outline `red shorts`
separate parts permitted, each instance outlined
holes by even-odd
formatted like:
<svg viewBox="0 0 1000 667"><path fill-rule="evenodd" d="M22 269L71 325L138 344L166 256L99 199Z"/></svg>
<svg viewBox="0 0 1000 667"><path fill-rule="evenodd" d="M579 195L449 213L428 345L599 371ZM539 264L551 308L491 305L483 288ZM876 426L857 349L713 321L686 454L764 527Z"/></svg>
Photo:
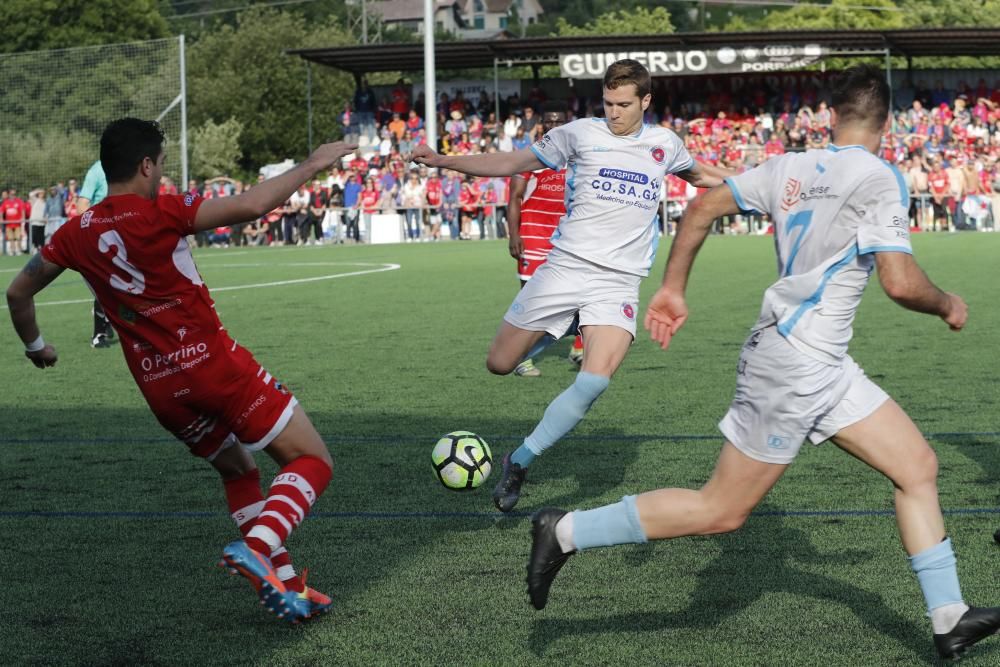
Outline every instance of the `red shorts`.
<svg viewBox="0 0 1000 667"><path fill-rule="evenodd" d="M177 438L187 444L192 454L211 460L228 445L231 435L250 451L260 450L270 444L289 422L297 402L290 391L268 373L245 348L233 343L233 349L195 372L175 375L170 383L146 385L143 389L144 395L158 421Z"/></svg>

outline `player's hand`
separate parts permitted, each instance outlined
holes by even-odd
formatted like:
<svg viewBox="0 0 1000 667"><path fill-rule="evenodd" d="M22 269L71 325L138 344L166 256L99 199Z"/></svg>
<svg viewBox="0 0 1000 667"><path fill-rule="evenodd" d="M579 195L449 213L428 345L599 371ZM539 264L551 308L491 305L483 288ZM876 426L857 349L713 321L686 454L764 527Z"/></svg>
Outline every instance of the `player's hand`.
<svg viewBox="0 0 1000 667"><path fill-rule="evenodd" d="M648 307L644 322L644 326L650 333L652 339L658 343L663 350L667 349L673 337L685 322L688 316L688 310L683 295L662 286L654 295Z"/></svg>
<svg viewBox="0 0 1000 667"><path fill-rule="evenodd" d="M519 234L509 234L509 251L511 256L515 259L521 259L524 251L524 246L522 238Z"/></svg>
<svg viewBox="0 0 1000 667"><path fill-rule="evenodd" d="M34 352L25 351L25 356L38 368L42 369L55 365L58 359L57 352L53 346L47 344L42 349Z"/></svg>
<svg viewBox="0 0 1000 667"><path fill-rule="evenodd" d="M946 293L949 303L948 312L941 317L949 326L952 331L959 331L964 327L967 320L968 313L968 309L967 305L961 297L955 294L950 293Z"/></svg>
<svg viewBox="0 0 1000 667"><path fill-rule="evenodd" d="M437 153L425 144L422 144L415 147L412 152L410 157L411 161L420 165L424 165L430 168L438 167L437 161L440 157Z"/></svg>
<svg viewBox="0 0 1000 667"><path fill-rule="evenodd" d="M319 147L310 155L310 159L317 163L319 169L326 169L340 161L343 157L352 153L358 148L357 144L352 144L342 141L324 144Z"/></svg>

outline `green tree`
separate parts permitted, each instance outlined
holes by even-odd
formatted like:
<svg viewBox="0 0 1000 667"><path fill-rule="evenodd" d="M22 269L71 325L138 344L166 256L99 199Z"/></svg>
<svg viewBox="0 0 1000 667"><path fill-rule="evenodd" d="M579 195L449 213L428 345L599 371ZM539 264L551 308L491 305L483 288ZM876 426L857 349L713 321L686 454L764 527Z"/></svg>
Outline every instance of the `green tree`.
<svg viewBox="0 0 1000 667"><path fill-rule="evenodd" d="M907 27L991 27L1000 26L1000 0L953 0L946 2L935 0L900 0L899 5L904 11L904 19Z"/></svg>
<svg viewBox="0 0 1000 667"><path fill-rule="evenodd" d="M231 118L241 123L243 128L239 141L242 168L254 169L264 164L305 157L307 150L306 64L300 57L285 54L286 48L348 45L352 42L336 21L309 25L301 15L266 9L253 9L239 15L237 26L223 26L216 32L204 35L190 49L188 59L189 114L192 126L200 126L211 120L218 123ZM353 93L354 85L351 76L327 67L312 65L312 92L314 115L314 144L341 135L340 116Z"/></svg>
<svg viewBox="0 0 1000 667"><path fill-rule="evenodd" d="M167 22L161 14L156 0L1 0L0 5L0 52L19 52L138 41L169 36L170 32Z"/></svg>
<svg viewBox="0 0 1000 667"><path fill-rule="evenodd" d="M756 30L870 29L891 29L907 27L906 13L891 0L866 0L862 3L857 0L833 0L827 5L812 4L795 6L787 9L773 11L755 20L747 17L736 17L725 26L725 31Z"/></svg>
<svg viewBox="0 0 1000 667"><path fill-rule="evenodd" d="M242 123L234 118L230 118L219 125L210 119L193 131L189 141L191 156L191 173L196 179L236 173L241 155L239 141L243 128Z"/></svg>
<svg viewBox="0 0 1000 667"><path fill-rule="evenodd" d="M666 34L675 31L668 12L663 6L650 9L639 5L633 9L624 9L603 14L582 26L571 25L563 16L557 20L554 36L624 35L643 34Z"/></svg>

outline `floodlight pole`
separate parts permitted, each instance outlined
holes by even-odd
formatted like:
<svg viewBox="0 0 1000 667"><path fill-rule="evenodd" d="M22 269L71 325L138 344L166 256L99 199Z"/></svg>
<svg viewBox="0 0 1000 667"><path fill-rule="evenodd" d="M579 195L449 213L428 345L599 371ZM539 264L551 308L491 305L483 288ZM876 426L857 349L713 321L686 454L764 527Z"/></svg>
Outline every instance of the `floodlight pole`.
<svg viewBox="0 0 1000 667"><path fill-rule="evenodd" d="M494 71L494 96L495 120L498 125L502 123L504 119L500 118L499 84L498 67L498 59L494 57L493 69Z"/></svg>
<svg viewBox="0 0 1000 667"><path fill-rule="evenodd" d="M311 62L306 59L306 70L307 88L306 92L307 98L307 132L308 154L311 154L313 150L313 118L312 95L312 85Z"/></svg>
<svg viewBox="0 0 1000 667"><path fill-rule="evenodd" d="M435 64L435 50L434 35L435 31L434 14L434 8L435 0L424 0L424 80L425 102L425 122L426 140L428 147L437 150L437 144L436 79Z"/></svg>
<svg viewBox="0 0 1000 667"><path fill-rule="evenodd" d="M178 35L179 43L179 64L181 96L181 115L180 144L182 179L182 186L181 190L186 191L189 177L188 168L187 114L186 111L186 81L185 34Z"/></svg>

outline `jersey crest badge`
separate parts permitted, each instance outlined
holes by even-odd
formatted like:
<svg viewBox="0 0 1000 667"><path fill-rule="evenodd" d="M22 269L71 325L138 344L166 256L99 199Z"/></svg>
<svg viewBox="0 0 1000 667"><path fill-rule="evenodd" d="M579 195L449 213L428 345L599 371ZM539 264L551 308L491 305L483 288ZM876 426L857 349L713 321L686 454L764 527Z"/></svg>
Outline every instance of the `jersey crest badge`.
<svg viewBox="0 0 1000 667"><path fill-rule="evenodd" d="M783 191L783 196L781 204L781 209L786 212L798 203L801 189L801 181L790 177L785 183Z"/></svg>
<svg viewBox="0 0 1000 667"><path fill-rule="evenodd" d="M665 162L665 157L666 157L664 148L658 145L650 148L650 153L654 161L659 165L663 165Z"/></svg>
<svg viewBox="0 0 1000 667"><path fill-rule="evenodd" d="M190 194L186 194L184 197L184 204L187 208L188 207L192 206L194 199L194 195Z"/></svg>
<svg viewBox="0 0 1000 667"><path fill-rule="evenodd" d="M635 309L633 305L626 302L621 305L621 311L623 316L627 319L631 321L635 319Z"/></svg>

